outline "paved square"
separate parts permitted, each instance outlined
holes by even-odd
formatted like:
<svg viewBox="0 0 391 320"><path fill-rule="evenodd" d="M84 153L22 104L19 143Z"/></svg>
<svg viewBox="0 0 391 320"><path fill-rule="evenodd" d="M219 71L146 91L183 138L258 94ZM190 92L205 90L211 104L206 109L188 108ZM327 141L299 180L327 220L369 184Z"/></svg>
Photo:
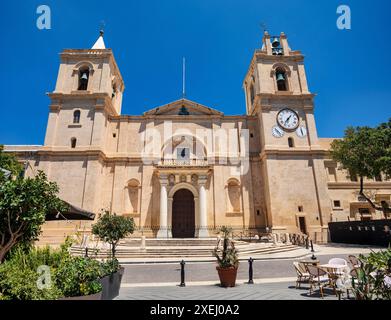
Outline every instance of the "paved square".
<svg viewBox="0 0 391 320"><path fill-rule="evenodd" d="M248 285L240 282L235 288L222 288L217 284L213 285L190 285L186 287L173 286L155 287L141 287L121 288L120 295L115 299L124 300L321 300L317 291L311 296L308 295L308 286L304 286L300 289L295 289L294 282L285 282L281 283L268 283ZM331 290L326 289L325 292L324 300L336 300L338 299Z"/></svg>

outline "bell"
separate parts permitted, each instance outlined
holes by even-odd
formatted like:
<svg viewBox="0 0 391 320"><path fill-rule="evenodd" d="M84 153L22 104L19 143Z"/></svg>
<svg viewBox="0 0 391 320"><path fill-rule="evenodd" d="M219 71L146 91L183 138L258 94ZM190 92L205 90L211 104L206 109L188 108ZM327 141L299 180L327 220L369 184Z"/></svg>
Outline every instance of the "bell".
<svg viewBox="0 0 391 320"><path fill-rule="evenodd" d="M280 46L280 42L278 38L276 37L275 36L272 42L272 47L275 48L276 48Z"/></svg>
<svg viewBox="0 0 391 320"><path fill-rule="evenodd" d="M81 77L80 79L84 80L88 80L88 78L87 73L84 72Z"/></svg>
<svg viewBox="0 0 391 320"><path fill-rule="evenodd" d="M280 74L277 74L277 79L276 77L278 83L279 80L280 81L285 81L285 78L283 74L282 73L278 73Z"/></svg>

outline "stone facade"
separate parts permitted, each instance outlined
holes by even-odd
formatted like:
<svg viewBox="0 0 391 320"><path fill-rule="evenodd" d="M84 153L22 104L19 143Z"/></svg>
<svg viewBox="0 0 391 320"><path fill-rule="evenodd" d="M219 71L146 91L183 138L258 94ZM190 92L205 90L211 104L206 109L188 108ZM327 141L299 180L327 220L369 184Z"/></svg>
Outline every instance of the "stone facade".
<svg viewBox="0 0 391 320"><path fill-rule="evenodd" d="M45 171L49 179L57 182L60 188L60 197L76 206L97 213L103 209L133 217L137 226L137 233L152 237L171 237L179 218L195 237L211 237L219 226L230 225L237 232L263 233L266 229L279 233L308 233L319 241L327 239L327 223L331 220L357 219L363 212L374 218L382 216L357 197L359 184L328 157L328 150L332 139L318 138L314 115L314 95L308 89L303 56L300 51L290 50L285 33L273 38L265 32L262 49L255 51L243 84L246 100L246 115L228 116L219 111L186 99L181 99L145 112L140 116L121 115L122 95L125 87L111 48L63 50L55 91L48 94L51 100L44 146L6 146L5 150L16 153L26 164L26 176L34 175L39 170ZM383 181L366 181L366 185L380 198L390 201L391 182ZM190 190L193 208L178 207L174 196L181 189ZM186 212L187 218L181 217L181 212ZM289 109L284 115L280 112Z"/></svg>

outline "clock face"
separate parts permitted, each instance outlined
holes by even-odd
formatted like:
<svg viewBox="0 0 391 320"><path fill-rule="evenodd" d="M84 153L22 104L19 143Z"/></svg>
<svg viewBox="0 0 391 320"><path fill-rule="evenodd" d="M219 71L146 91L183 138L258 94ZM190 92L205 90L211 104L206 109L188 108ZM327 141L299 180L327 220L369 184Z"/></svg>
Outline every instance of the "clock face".
<svg viewBox="0 0 391 320"><path fill-rule="evenodd" d="M296 129L298 127L299 123L299 118L296 112L290 109L286 108L287 109L282 109L277 115L277 122L280 126L286 130L292 131Z"/></svg>
<svg viewBox="0 0 391 320"><path fill-rule="evenodd" d="M273 126L272 131L272 135L277 138L280 138L284 136L284 131L278 126Z"/></svg>
<svg viewBox="0 0 391 320"><path fill-rule="evenodd" d="M298 137L303 138L307 135L307 131L306 127L302 126L301 126L297 128L296 133Z"/></svg>

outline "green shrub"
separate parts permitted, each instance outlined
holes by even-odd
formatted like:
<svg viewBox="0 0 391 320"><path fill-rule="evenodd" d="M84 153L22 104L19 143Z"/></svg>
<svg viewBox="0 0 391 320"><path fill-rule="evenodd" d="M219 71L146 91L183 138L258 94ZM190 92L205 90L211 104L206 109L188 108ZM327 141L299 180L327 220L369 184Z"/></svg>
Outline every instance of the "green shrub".
<svg viewBox="0 0 391 320"><path fill-rule="evenodd" d="M57 299L64 296L68 297L82 295L87 295L99 292L102 289L99 280L103 271L108 272L116 268L116 261L109 261L104 264L89 258L79 257L72 257L69 252L71 242L68 238L60 249L54 250L48 247L42 248L38 248L21 245L16 246L9 254L9 258L0 265L0 300L43 300ZM37 283L40 276L37 271L38 267L42 265L46 265L50 267L51 282L51 287L47 289L39 289Z"/></svg>
<svg viewBox="0 0 391 320"><path fill-rule="evenodd" d="M366 300L391 300L391 248L387 249L389 250L377 252L371 252L368 256L360 255L359 258L361 266L358 270L358 277L357 282L352 282L355 294L357 299Z"/></svg>
<svg viewBox="0 0 391 320"><path fill-rule="evenodd" d="M102 290L102 287L99 281L101 274L101 266L99 262L90 258L80 257L71 257L62 261L55 273L55 279L56 285L61 291L65 297L81 296L86 295L95 294Z"/></svg>
<svg viewBox="0 0 391 320"><path fill-rule="evenodd" d="M118 271L120 266L118 261L115 257L114 259L110 259L105 262L102 262L100 266L101 267L101 271L100 276L103 277L114 273Z"/></svg>
<svg viewBox="0 0 391 320"><path fill-rule="evenodd" d="M27 252L25 252L26 247L18 246L10 253L10 258L1 264L0 265L0 299L7 300L47 300L56 299L62 295L61 292L53 283L54 268L50 266L52 284L50 288L44 289L39 289L37 285L37 281L40 276L37 270L40 265L54 265L54 257L50 248L38 249L34 248Z"/></svg>

